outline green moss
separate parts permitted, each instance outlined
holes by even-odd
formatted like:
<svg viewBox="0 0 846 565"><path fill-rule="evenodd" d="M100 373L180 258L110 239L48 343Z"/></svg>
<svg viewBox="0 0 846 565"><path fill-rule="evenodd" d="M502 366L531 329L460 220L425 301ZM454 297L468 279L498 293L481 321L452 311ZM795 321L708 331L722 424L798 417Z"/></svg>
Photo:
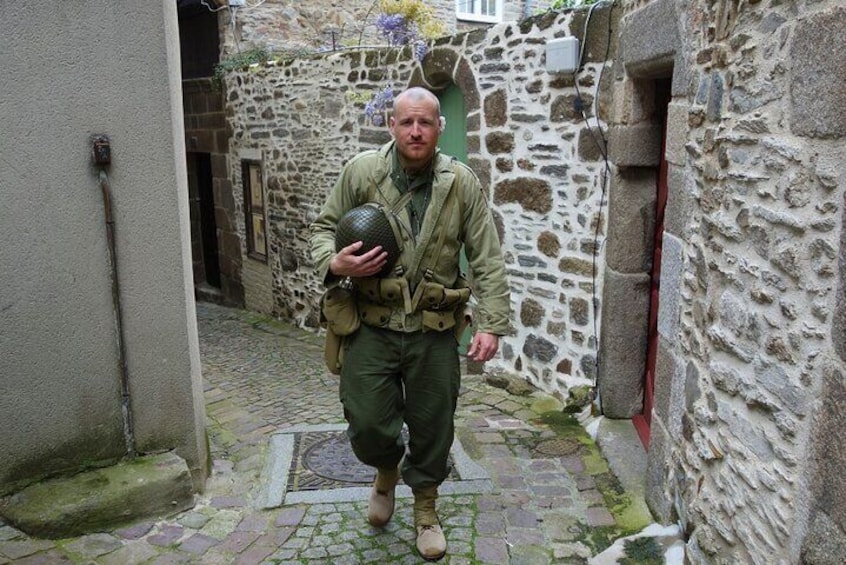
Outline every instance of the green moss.
<svg viewBox="0 0 846 565"><path fill-rule="evenodd" d="M585 470L588 475L597 475L608 472L609 468L606 460L603 458L595 444L589 447L589 454L583 456L583 461L585 465Z"/></svg>
<svg viewBox="0 0 846 565"><path fill-rule="evenodd" d="M626 556L618 560L618 564L625 565L662 565L664 561L662 549L655 539L651 537L642 537L624 541L624 547Z"/></svg>
<svg viewBox="0 0 846 565"><path fill-rule="evenodd" d="M538 421L547 426L559 435L572 435L583 436L589 438L583 428L572 414L565 413L558 410L541 413Z"/></svg>
<svg viewBox="0 0 846 565"><path fill-rule="evenodd" d="M610 472L604 472L594 476L595 485L603 498L605 505L615 518L618 528L625 536L640 531L651 522L651 516L640 506L633 504L632 499L614 474Z"/></svg>
<svg viewBox="0 0 846 565"><path fill-rule="evenodd" d="M561 413L562 403L557 399L550 396L543 396L535 400L531 405L531 410L538 414L553 413Z"/></svg>
<svg viewBox="0 0 846 565"><path fill-rule="evenodd" d="M578 525L579 531L578 540L591 548L593 555L600 553L610 547L619 536L619 532L616 527L608 526L602 526L592 527L581 523Z"/></svg>

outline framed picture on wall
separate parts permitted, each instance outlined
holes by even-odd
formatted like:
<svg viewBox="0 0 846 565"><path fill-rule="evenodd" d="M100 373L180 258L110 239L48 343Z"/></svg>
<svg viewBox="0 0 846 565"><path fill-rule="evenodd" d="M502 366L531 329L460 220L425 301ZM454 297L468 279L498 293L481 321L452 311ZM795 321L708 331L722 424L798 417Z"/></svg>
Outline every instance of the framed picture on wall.
<svg viewBox="0 0 846 565"><path fill-rule="evenodd" d="M262 169L262 161L250 160L242 160L242 180L243 184L247 251L249 257L267 263L267 252L265 204Z"/></svg>

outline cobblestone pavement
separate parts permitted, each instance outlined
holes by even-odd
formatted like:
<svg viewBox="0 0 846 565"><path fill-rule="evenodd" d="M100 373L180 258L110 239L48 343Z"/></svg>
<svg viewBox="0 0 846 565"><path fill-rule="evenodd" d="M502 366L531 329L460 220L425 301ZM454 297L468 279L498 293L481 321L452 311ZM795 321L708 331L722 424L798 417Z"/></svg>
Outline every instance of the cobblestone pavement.
<svg viewBox="0 0 846 565"><path fill-rule="evenodd" d="M197 304L208 426L214 470L194 509L170 518L65 540L35 540L0 522L0 563L43 564L74 563L114 565L191 563L222 564L330 563L335 564L384 563L422 563L416 553L410 499L398 499L395 517L383 531L366 524L366 500L260 507L272 436L290 426L343 424L342 411L337 396L337 379L323 369L320 337L252 313L205 303ZM462 564L482 563L507 564L584 563L622 535L642 528L647 523L626 517L631 502L584 430L558 417L562 412L553 399L538 393L521 397L491 386L479 375L464 375L457 419L458 438L467 455L489 473L491 488L486 492L441 495L437 504L448 541L448 553L441 563Z"/></svg>

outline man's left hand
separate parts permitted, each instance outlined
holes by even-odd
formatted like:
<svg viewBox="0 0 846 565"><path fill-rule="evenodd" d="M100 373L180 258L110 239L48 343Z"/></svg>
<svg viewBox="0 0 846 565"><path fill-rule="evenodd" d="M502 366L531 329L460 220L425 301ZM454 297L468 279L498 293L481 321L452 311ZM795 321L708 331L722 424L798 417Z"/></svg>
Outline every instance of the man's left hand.
<svg viewBox="0 0 846 565"><path fill-rule="evenodd" d="M493 334L481 332L477 332L474 336L467 355L471 359L478 362L485 362L493 358L498 349L499 336Z"/></svg>

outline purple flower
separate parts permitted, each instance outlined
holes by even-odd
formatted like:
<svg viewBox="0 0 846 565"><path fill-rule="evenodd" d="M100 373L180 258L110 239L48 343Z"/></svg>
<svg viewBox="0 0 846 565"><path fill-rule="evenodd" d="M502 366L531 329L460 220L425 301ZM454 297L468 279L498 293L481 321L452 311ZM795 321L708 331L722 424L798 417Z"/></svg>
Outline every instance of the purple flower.
<svg viewBox="0 0 846 565"><path fill-rule="evenodd" d="M428 46L426 42L421 40L415 40L413 47L413 53L414 59L421 62L426 55L428 51Z"/></svg>
<svg viewBox="0 0 846 565"><path fill-rule="evenodd" d="M373 125L380 126L384 124L384 114L388 107L393 102L393 90L391 86L387 86L382 90L374 93L370 101L365 104L365 115Z"/></svg>
<svg viewBox="0 0 846 565"><path fill-rule="evenodd" d="M406 45L413 41L417 37L417 33L413 23L409 22L404 16L399 14L392 15L380 14L376 21L376 25L380 32L387 40L388 44L393 46L402 45Z"/></svg>

